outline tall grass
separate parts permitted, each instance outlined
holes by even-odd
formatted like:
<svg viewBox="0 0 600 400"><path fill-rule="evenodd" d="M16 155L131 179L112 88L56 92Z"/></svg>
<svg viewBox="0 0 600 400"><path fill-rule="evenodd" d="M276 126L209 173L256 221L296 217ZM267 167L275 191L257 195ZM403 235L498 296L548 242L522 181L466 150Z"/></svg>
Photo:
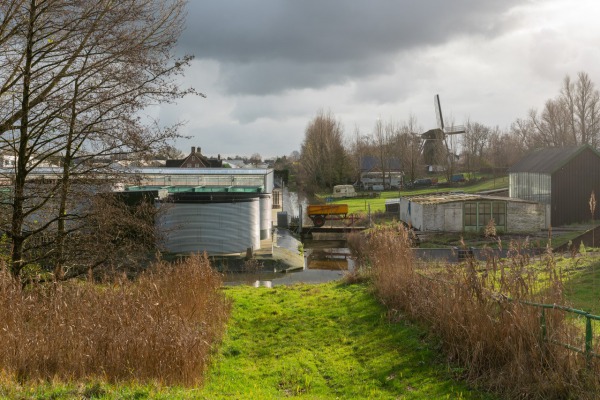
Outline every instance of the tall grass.
<svg viewBox="0 0 600 400"><path fill-rule="evenodd" d="M174 264L159 262L135 280L122 279L100 285L89 282L72 282L34 285L24 289L10 277L5 267L0 270L0 365L5 373L21 381L45 379L76 380L85 378L100 379L110 382L131 381L189 385L199 383L210 359L212 345L221 338L229 311L229 304L220 291L221 278L210 266L207 257L198 255Z"/></svg>
<svg viewBox="0 0 600 400"><path fill-rule="evenodd" d="M522 301L550 304L563 304L561 275L550 252L543 258L542 267L534 268L527 257L513 243L510 257L502 261L490 256L487 262L480 264L473 260L453 265L424 265L416 262L410 249L408 232L401 227L387 227L371 231L365 245L354 250L369 271L378 297L392 312L404 314L413 319L426 322L440 339L450 361L464 367L464 377L477 385L513 398L592 398L600 387L599 369L597 365L586 366L585 358L564 347L550 342L574 343L576 337L583 339L583 333L557 310L546 311L547 340L543 340L540 318L541 310Z"/></svg>

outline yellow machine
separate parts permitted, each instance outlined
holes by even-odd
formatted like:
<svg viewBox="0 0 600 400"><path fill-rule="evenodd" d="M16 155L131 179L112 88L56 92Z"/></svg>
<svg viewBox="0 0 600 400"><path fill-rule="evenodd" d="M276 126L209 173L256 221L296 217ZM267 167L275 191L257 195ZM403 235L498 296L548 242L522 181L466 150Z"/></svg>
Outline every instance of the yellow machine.
<svg viewBox="0 0 600 400"><path fill-rule="evenodd" d="M323 205L307 205L307 215L313 222L316 227L320 227L324 225L327 219L344 219L348 213L348 204L325 204Z"/></svg>

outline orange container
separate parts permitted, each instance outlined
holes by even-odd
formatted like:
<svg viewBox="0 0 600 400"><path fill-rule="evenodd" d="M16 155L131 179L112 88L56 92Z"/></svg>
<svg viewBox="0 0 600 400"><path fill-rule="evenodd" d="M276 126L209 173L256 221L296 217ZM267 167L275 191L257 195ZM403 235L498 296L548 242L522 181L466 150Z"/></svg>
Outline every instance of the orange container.
<svg viewBox="0 0 600 400"><path fill-rule="evenodd" d="M319 215L325 216L330 215L346 215L348 212L348 204L328 204L324 205L307 205L307 213L309 217Z"/></svg>

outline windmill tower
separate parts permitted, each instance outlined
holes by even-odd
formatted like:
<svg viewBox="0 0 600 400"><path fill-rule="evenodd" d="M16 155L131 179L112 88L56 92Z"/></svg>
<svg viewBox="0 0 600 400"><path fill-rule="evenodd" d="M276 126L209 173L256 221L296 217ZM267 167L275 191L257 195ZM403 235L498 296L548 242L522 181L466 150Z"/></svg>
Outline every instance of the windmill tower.
<svg viewBox="0 0 600 400"><path fill-rule="evenodd" d="M439 156L441 152L445 156L451 156L447 140L449 136L464 133L466 132L464 126L457 126L445 127L443 117L439 96L437 93L434 97L434 107L436 112L437 128L431 129L421 134L421 138L423 139L423 152L425 163L429 165L439 164Z"/></svg>

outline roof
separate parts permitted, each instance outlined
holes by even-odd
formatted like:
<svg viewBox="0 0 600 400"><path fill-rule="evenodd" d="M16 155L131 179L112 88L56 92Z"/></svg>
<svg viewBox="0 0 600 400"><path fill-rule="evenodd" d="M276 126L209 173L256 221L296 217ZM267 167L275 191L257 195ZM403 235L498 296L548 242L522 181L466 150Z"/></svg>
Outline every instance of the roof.
<svg viewBox="0 0 600 400"><path fill-rule="evenodd" d="M574 158L587 149L591 150L600 160L600 154L594 148L589 145L584 145L580 146L572 146L557 148L546 148L537 150L527 155L507 170L509 173L526 172L542 173L551 174L558 170Z"/></svg>
<svg viewBox="0 0 600 400"><path fill-rule="evenodd" d="M128 169L131 173L146 174L169 175L265 175L273 173L273 169L242 169L220 168L183 168L177 169L154 167L142 167L138 168L132 168Z"/></svg>
<svg viewBox="0 0 600 400"><path fill-rule="evenodd" d="M364 171L380 170L380 162L378 157L372 156L363 156L360 161L361 167L361 171L366 172ZM391 157L386 159L387 169L394 171L401 171L401 164L398 158Z"/></svg>
<svg viewBox="0 0 600 400"><path fill-rule="evenodd" d="M166 168L177 168L181 167L181 166L185 160L186 159L176 159L178 160L172 159L168 159L170 160L166 160L165 165Z"/></svg>
<svg viewBox="0 0 600 400"><path fill-rule="evenodd" d="M490 196L474 194L456 193L442 193L438 194L432 194L412 196L408 196L403 198L415 203L425 205L430 205L450 203L456 202L477 201L485 200L494 201L500 201L524 203L534 203L536 202L521 199L497 196Z"/></svg>

